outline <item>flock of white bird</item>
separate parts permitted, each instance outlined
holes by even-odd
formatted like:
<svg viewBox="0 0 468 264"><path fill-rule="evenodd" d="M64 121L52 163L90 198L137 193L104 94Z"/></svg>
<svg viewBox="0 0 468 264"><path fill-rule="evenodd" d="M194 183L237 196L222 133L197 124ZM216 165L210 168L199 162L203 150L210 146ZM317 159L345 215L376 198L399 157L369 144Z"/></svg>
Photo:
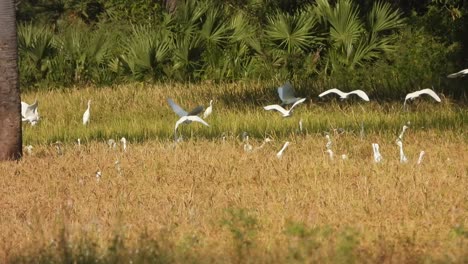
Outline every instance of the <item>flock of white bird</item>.
<svg viewBox="0 0 468 264"><path fill-rule="evenodd" d="M175 124L174 128L175 142L181 141L182 137L177 136L177 130L181 124L189 124L193 122L197 122L209 127L209 124L204 120L213 113L213 99L205 111L203 106L198 106L188 112L178 105L170 98L167 98L167 102L172 109L179 117ZM281 105L275 104L265 106L264 109L268 111L273 110L277 111L284 117L290 117L297 106L305 102L307 98L302 98L296 97L294 89L290 82L287 82L276 90L282 103ZM28 122L33 126L39 122L40 118L38 110L38 102L37 98L32 105L21 101L21 107L22 121ZM349 96L354 95L365 101L370 101L368 96L363 90L356 90L349 92L343 92L338 89L334 88L317 95L321 98L331 94L336 94L343 100L348 98ZM438 102L442 102L440 98L432 89L427 88L410 93L405 96L403 107L406 107L407 100L413 100L422 95L428 95ZM408 160L403 151L403 135L408 128L405 124L401 133L396 141L400 151L400 162L406 163ZM267 143L272 140L267 137L260 147L254 148L248 143L248 134L243 134L244 148L246 152L262 148ZM82 121L83 125L88 125L90 121L90 116L91 100L88 100L86 109L83 115ZM377 143L372 143L375 163L380 163L383 159ZM327 140L326 151L332 161L334 157L330 135L326 135ZM468 69L463 70L446 76L452 78L462 77L468 74ZM276 155L280 159L284 152L291 143L287 141ZM127 148L127 140L123 137L120 141L123 146L125 152ZM421 164L425 152L421 151L417 164ZM116 142L112 139L108 141L109 146L116 147ZM302 131L302 118L299 122L300 131ZM27 146L26 149L30 154L32 146ZM288 110L282 106L293 104ZM347 159L347 155L343 154L341 159ZM198 116L203 112L203 119ZM78 139L78 146L82 143Z"/></svg>

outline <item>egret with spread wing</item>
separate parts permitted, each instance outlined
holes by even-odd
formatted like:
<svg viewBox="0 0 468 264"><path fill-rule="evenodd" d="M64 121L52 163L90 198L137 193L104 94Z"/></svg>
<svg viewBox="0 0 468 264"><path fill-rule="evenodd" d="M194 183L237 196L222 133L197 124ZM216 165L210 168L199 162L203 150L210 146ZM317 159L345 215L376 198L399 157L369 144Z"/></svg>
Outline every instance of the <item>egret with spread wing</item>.
<svg viewBox="0 0 468 264"><path fill-rule="evenodd" d="M407 100L413 100L421 95L425 94L430 96L438 102L442 102L441 101L440 97L431 89L428 88L424 89L410 93L407 94L405 98L404 105L405 107L406 105Z"/></svg>
<svg viewBox="0 0 468 264"><path fill-rule="evenodd" d="M468 69L463 69L465 70L462 70L456 73L449 74L447 77L450 78L465 77L463 76L468 75Z"/></svg>
<svg viewBox="0 0 468 264"><path fill-rule="evenodd" d="M345 99L349 97L347 96L354 94L358 96L365 101L369 101L369 97L368 96L364 91L360 90L356 90L346 93L341 91L341 90L334 88L329 90L328 90L320 94L319 97L322 97L331 93L334 93L339 95L341 99Z"/></svg>
<svg viewBox="0 0 468 264"><path fill-rule="evenodd" d="M295 106L302 103L307 99L305 98L303 98L295 102L289 110L284 109L284 108L279 105L269 105L264 107L265 110L274 110L279 111L282 115L284 117L288 117L292 115L292 112Z"/></svg>
<svg viewBox="0 0 468 264"><path fill-rule="evenodd" d="M195 115L185 115L187 116L183 116L176 122L174 131L176 140L177 142L177 130L180 124L185 123L187 124L193 122L197 122L201 123L206 126L208 126L210 125L201 118Z"/></svg>
<svg viewBox="0 0 468 264"><path fill-rule="evenodd" d="M31 123L32 126L36 125L39 120L39 116L37 108L38 108L38 103L37 98L34 103L30 105L24 102L21 102L21 107L22 121L26 121L30 123Z"/></svg>
<svg viewBox="0 0 468 264"><path fill-rule="evenodd" d="M282 104L291 104L295 103L300 100L305 99L303 98L299 98L295 97L295 91L293 87L289 81L287 81L284 85L279 87L277 91L278 91L278 94L282 102Z"/></svg>

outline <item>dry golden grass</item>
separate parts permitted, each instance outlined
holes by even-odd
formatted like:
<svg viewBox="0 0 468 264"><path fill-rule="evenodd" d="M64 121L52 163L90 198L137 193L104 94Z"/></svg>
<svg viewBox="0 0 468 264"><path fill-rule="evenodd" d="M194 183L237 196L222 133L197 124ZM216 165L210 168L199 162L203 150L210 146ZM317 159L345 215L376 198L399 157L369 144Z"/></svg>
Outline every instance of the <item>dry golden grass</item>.
<svg viewBox="0 0 468 264"><path fill-rule="evenodd" d="M38 145L18 163L0 163L2 197L0 201L0 261L7 262L19 255L34 254L39 250L58 243L65 227L69 243L79 244L80 238L89 237L103 251L119 233L128 245L138 245L139 236L144 233L162 242L175 256L172 260L178 262L262 262L266 263L295 261L314 262L362 262L395 263L440 260L447 262L463 262L468 260L467 237L454 231L468 226L467 138L465 134L410 131L405 137L405 151L410 163L400 164L394 138L371 133L362 140L350 134L333 136L335 154L348 154L349 159L330 161L325 150L325 137L318 135L291 138L292 142L281 161L275 155L284 141L277 139L262 149L251 153L244 152L242 143L234 138L228 138L226 142L211 140L182 142L175 147L173 142L151 141L140 144L130 144L127 152L111 149L104 143L92 142L79 148L72 144L65 144L63 155L58 155L54 146ZM308 230L321 230L319 235L293 235L286 230L294 223ZM380 143L384 161L381 165L372 162L372 142ZM249 230L238 209L243 209L259 222ZM420 150L427 151L421 166L415 164ZM243 231L245 238L235 238L229 227ZM102 172L101 180L97 181L95 174L98 169ZM223 220L236 219L230 224L223 224ZM118 159L121 169L119 174L115 164ZM251 145L258 146L261 142L252 141Z"/></svg>

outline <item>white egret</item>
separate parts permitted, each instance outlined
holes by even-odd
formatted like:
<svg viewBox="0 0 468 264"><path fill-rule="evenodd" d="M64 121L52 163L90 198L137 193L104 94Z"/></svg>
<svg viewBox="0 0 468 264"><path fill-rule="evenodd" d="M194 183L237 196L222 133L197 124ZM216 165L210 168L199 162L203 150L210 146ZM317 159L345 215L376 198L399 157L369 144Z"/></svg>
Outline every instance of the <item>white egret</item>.
<svg viewBox="0 0 468 264"><path fill-rule="evenodd" d="M302 117L299 121L299 132L302 133L303 131L303 121Z"/></svg>
<svg viewBox="0 0 468 264"><path fill-rule="evenodd" d="M306 98L299 98L295 97L295 92L293 87L289 81L288 81L282 86L281 86L277 89L278 93L283 105L286 104L291 104L295 103L300 100L304 99Z"/></svg>
<svg viewBox="0 0 468 264"><path fill-rule="evenodd" d="M110 148L115 149L117 145L114 139L109 139L107 142L107 143L109 147Z"/></svg>
<svg viewBox="0 0 468 264"><path fill-rule="evenodd" d="M407 100L413 100L421 95L425 94L430 96L438 102L442 102L441 101L440 97L431 89L428 88L424 89L410 93L407 94L404 101L404 108L406 105Z"/></svg>
<svg viewBox="0 0 468 264"><path fill-rule="evenodd" d="M400 162L402 163L406 163L408 161L407 158L404 153L403 148L403 144L401 140L397 140L396 143L398 145L400 153Z"/></svg>
<svg viewBox="0 0 468 264"><path fill-rule="evenodd" d="M168 98L167 101L170 106L173 110L179 117L188 116L195 116L199 114L204 110L203 106L198 106L193 109L189 112L187 112L184 110L178 105L170 98ZM191 122L191 120L187 120L185 121Z"/></svg>
<svg viewBox="0 0 468 264"><path fill-rule="evenodd" d="M379 149L379 145L376 143L372 143L373 152L374 156L374 162L376 163L380 163L382 160L383 159L380 153Z"/></svg>
<svg viewBox="0 0 468 264"><path fill-rule="evenodd" d="M30 156L32 153L33 146L31 145L26 145L28 146L25 146L26 151Z"/></svg>
<svg viewBox="0 0 468 264"><path fill-rule="evenodd" d="M290 143L288 140L283 146L280 151L276 154L277 158L281 159L284 152L289 145Z"/></svg>
<svg viewBox="0 0 468 264"><path fill-rule="evenodd" d="M281 113L283 117L287 117L291 116L293 110L295 106L302 103L307 99L303 98L295 102L289 110L285 110L284 108L279 105L269 105L264 107L265 110L276 110L280 112Z"/></svg>
<svg viewBox="0 0 468 264"><path fill-rule="evenodd" d="M331 150L332 146L332 142L330 136L328 135L326 135L327 142L326 146L327 150Z"/></svg>
<svg viewBox="0 0 468 264"><path fill-rule="evenodd" d="M322 97L331 93L334 93L339 95L341 99L346 99L349 95L354 94L358 96L365 101L369 101L369 98L365 92L361 90L356 90L346 93L341 91L341 90L334 88L329 90L328 90L319 94L319 97Z"/></svg>
<svg viewBox="0 0 468 264"><path fill-rule="evenodd" d="M245 152L251 152L253 150L253 146L250 144L249 143L249 137L247 133L248 132L244 132L242 133L242 137L244 144L244 146L243 147Z"/></svg>
<svg viewBox="0 0 468 264"><path fill-rule="evenodd" d="M180 124L185 123L187 124L192 122L197 122L201 123L206 126L208 126L210 125L201 118L195 115L185 115L187 116L183 116L176 122L174 130L176 141L177 139L177 130Z"/></svg>
<svg viewBox="0 0 468 264"><path fill-rule="evenodd" d="M213 100L210 100L210 106L207 108L206 109L203 115L204 120L205 119L210 115L212 114L212 110L213 108L212 104Z"/></svg>
<svg viewBox="0 0 468 264"><path fill-rule="evenodd" d="M265 138L261 145L254 149L257 150L262 149L266 144L274 140L270 139L272 138L266 137L268 138Z"/></svg>
<svg viewBox="0 0 468 264"><path fill-rule="evenodd" d="M425 151L421 151L418 159L417 163L419 166L422 162L423 158L425 154Z"/></svg>
<svg viewBox="0 0 468 264"><path fill-rule="evenodd" d="M77 140L78 147L80 148L81 146L81 140L79 137Z"/></svg>
<svg viewBox="0 0 468 264"><path fill-rule="evenodd" d="M120 140L120 141L122 144L123 151L126 152L127 146L127 141L125 137L122 137Z"/></svg>
<svg viewBox="0 0 468 264"><path fill-rule="evenodd" d="M402 129L402 131L398 137L397 141L398 140L402 141L403 139L403 137L405 132L409 127L406 125L404 125Z"/></svg>
<svg viewBox="0 0 468 264"><path fill-rule="evenodd" d="M332 160L334 159L334 154L332 150L331 149L327 149L326 151L329 155L331 161Z"/></svg>
<svg viewBox="0 0 468 264"><path fill-rule="evenodd" d="M22 119L23 123L25 121L29 122L32 126L36 125L40 118L39 116L38 109L38 103L37 99L36 99L33 104L30 105L24 102L21 102L21 109Z"/></svg>
<svg viewBox="0 0 468 264"><path fill-rule="evenodd" d="M450 78L465 77L463 76L468 75L468 69L463 69L465 70L462 70L456 73L449 74L447 77Z"/></svg>
<svg viewBox="0 0 468 264"><path fill-rule="evenodd" d="M87 108L83 115L83 125L87 125L89 123L90 117L90 108L91 100L88 100L87 107Z"/></svg>

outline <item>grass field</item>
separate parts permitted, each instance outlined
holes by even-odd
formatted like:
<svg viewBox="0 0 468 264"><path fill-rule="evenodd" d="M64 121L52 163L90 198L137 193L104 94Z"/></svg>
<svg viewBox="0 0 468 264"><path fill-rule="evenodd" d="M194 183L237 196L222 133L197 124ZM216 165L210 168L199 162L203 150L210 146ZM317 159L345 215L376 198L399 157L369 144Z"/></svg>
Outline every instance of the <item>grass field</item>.
<svg viewBox="0 0 468 264"><path fill-rule="evenodd" d="M468 262L467 127L467 109L445 100L439 105L429 101L413 102L408 112L401 111L401 103L324 102L314 99L297 108L292 118L282 119L279 114L265 111L260 106L276 102L275 87L250 87L242 85L208 85L200 87L122 87L25 94L22 99L31 102L37 97L42 120L36 127L24 126L24 145L32 144L35 148L18 163L0 163L0 188L3 193L0 205L0 261L15 263L33 262L116 263L218 262L239 263L354 263L464 263ZM186 109L215 99L214 114L208 118L209 128L194 124L182 128L184 142L173 143L173 125L177 118L164 101L169 96ZM404 147L409 163L401 164L395 140L401 129L409 120L411 125L404 138ZM260 150L245 153L240 135L244 130L251 135L250 144L257 148L267 135L275 139ZM82 127L81 118L87 99L93 99L90 127ZM126 153L119 147L112 149L105 142L110 138L118 139L123 136L130 142ZM384 161L378 164L373 163L371 143L379 142ZM331 161L325 151L325 133L330 133L336 158ZM292 141L281 160L274 156L286 140ZM63 142L61 156L52 143L58 140ZM421 165L416 164L420 150L427 152ZM303 118L304 132L298 133L298 120ZM95 176L97 171L103 172L99 181ZM76 143L77 138L83 139L80 148ZM348 159L340 160L341 154L346 154ZM344 133L334 132L341 127Z"/></svg>

